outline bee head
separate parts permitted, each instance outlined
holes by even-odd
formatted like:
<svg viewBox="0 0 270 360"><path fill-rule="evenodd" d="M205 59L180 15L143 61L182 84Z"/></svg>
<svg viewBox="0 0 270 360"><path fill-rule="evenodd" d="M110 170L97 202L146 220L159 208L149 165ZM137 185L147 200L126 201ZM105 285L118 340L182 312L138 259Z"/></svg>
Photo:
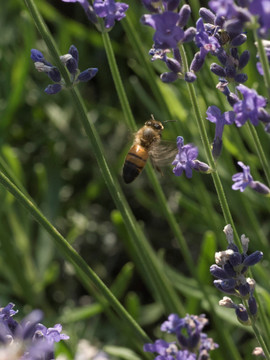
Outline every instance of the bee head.
<svg viewBox="0 0 270 360"><path fill-rule="evenodd" d="M145 125L150 127L157 131L161 131L165 128L164 127L160 121L155 120L153 115L151 115L151 119L147 121L146 121Z"/></svg>

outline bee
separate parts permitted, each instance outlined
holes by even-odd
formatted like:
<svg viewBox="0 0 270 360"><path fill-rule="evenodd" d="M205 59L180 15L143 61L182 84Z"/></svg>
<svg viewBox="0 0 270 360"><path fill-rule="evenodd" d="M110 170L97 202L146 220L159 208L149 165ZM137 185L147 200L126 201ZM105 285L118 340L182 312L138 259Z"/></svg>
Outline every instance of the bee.
<svg viewBox="0 0 270 360"><path fill-rule="evenodd" d="M142 171L144 168L149 157L150 158L155 168L160 171L156 164L157 164L158 160L167 157L165 149L160 145L161 137L164 127L162 123L154 119L153 115L151 115L151 119L145 122L145 125L136 132L134 137L134 141L125 159L123 170L123 176L124 182L128 184L134 181ZM176 155L177 149L173 151L169 150L170 155L169 157Z"/></svg>

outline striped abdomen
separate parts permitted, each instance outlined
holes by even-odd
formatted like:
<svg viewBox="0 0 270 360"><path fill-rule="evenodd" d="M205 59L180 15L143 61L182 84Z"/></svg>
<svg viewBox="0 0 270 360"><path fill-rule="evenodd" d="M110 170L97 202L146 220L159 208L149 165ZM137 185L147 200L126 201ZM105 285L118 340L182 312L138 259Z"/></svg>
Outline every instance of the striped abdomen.
<svg viewBox="0 0 270 360"><path fill-rule="evenodd" d="M131 147L126 157L123 169L123 178L125 182L126 183L130 183L135 180L136 177L140 174L144 167L148 158L148 152L145 148L140 145L136 144Z"/></svg>

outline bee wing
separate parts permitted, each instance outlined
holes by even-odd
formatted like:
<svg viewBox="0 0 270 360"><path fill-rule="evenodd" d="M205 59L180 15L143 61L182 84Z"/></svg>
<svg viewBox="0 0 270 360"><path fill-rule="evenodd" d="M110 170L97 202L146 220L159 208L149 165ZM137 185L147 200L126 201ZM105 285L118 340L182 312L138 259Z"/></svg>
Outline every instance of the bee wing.
<svg viewBox="0 0 270 360"><path fill-rule="evenodd" d="M178 152L177 146L172 143L168 142L161 142L161 143L154 145L149 152L150 157L152 163L157 170L159 166L164 167L162 166L170 165Z"/></svg>

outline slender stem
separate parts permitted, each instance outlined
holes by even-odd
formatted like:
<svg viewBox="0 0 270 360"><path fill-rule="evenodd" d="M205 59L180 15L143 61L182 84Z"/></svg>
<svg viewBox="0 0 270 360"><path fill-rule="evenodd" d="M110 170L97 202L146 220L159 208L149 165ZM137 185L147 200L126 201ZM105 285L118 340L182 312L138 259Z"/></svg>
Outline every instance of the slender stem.
<svg viewBox="0 0 270 360"><path fill-rule="evenodd" d="M121 105L122 108L125 116L126 121L130 129L134 131L137 129L135 121L129 105L129 103L126 95L118 68L115 58L110 39L109 34L108 32L103 32L102 37L108 61L115 85Z"/></svg>
<svg viewBox="0 0 270 360"><path fill-rule="evenodd" d="M262 66L264 74L263 78L265 83L266 88L268 92L268 96L270 99L270 70L268 60L263 44L262 39L258 36L257 31L255 28L253 31L254 37L257 43L258 50L259 56Z"/></svg>
<svg viewBox="0 0 270 360"><path fill-rule="evenodd" d="M163 303L164 309L168 312L178 311L182 314L184 311L180 300L172 286L168 282L157 257L137 223L132 213L124 195L116 178L112 173L108 164L105 158L104 151L101 141L93 123L88 118L84 104L79 93L76 88L71 88L70 91L72 100L79 115L78 117L92 145L92 149L95 156L104 179L112 197L124 220L130 236L131 242L131 246L136 252L137 256L142 259L141 263L144 268L141 269L142 273L147 273L151 280L148 285L159 300ZM59 60L57 50L50 33L42 19L33 1L34 0L24 0L30 11L38 29L43 37L49 49L54 49L51 54L57 64ZM63 78L67 71L64 67L62 74L62 67L58 66Z"/></svg>
<svg viewBox="0 0 270 360"><path fill-rule="evenodd" d="M233 228L237 245L241 248L241 243L236 229L231 214L225 194L223 188L221 181L216 168L216 164L212 155L211 150L210 144L208 139L204 121L201 114L194 86L192 83L187 83L188 88L191 102L194 110L195 114L196 121L199 129L200 135L206 155L208 161L211 168L212 168L213 172L211 173L216 190L219 200L220 204L226 224L231 224ZM185 71L188 67L187 60L184 48L181 44L180 51L183 63L183 67Z"/></svg>
<svg viewBox="0 0 270 360"><path fill-rule="evenodd" d="M269 351L261 334L257 327L256 322L256 318L250 314L248 305L247 300L242 299L243 301L243 303L249 314L249 318L251 322L251 326L255 335L256 338L259 344L263 350L265 355L266 360L270 360L270 355Z"/></svg>
<svg viewBox="0 0 270 360"><path fill-rule="evenodd" d="M268 184L269 187L270 185L270 169L264 152L256 130L254 126L249 122L248 123L248 128L250 132L256 148L256 150L260 160L266 176Z"/></svg>
<svg viewBox="0 0 270 360"><path fill-rule="evenodd" d="M0 182L6 190L10 192L23 206L46 231L50 234L59 250L70 263L73 264L77 271L77 275L84 284L85 278L89 281L99 290L121 318L123 319L142 341L149 341L149 338L136 322L119 302L98 276L96 274L87 264L83 259L73 248L67 241L47 219L26 195L12 182L0 171Z"/></svg>

